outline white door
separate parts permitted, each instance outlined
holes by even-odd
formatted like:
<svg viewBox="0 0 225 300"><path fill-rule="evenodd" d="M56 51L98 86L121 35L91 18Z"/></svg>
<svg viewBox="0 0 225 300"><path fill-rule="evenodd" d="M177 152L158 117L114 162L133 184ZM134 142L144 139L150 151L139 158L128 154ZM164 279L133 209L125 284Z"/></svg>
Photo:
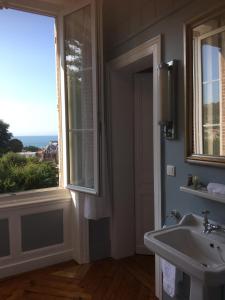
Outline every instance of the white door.
<svg viewBox="0 0 225 300"><path fill-rule="evenodd" d="M144 72L135 74L134 82L135 90L134 108L135 128L135 203L136 225L136 254L151 254L144 245L144 233L154 229L154 193L153 158L153 74L150 72Z"/></svg>

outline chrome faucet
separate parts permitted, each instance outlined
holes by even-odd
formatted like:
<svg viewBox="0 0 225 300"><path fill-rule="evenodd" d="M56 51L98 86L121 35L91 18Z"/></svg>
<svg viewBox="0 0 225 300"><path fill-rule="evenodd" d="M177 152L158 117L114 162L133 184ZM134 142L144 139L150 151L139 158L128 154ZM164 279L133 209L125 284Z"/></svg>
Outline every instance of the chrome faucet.
<svg viewBox="0 0 225 300"><path fill-rule="evenodd" d="M208 234L212 232L220 231L225 232L225 228L221 227L220 225L216 224L209 223L208 216L210 212L207 210L203 211L202 210L202 214L204 218L203 221L204 230L203 231L204 234Z"/></svg>

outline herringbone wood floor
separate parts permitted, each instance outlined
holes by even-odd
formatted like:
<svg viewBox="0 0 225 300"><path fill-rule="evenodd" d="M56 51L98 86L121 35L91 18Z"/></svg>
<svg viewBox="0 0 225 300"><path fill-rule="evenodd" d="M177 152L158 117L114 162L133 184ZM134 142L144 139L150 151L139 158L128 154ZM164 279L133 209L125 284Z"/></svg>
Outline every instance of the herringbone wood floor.
<svg viewBox="0 0 225 300"><path fill-rule="evenodd" d="M109 259L85 265L79 265L74 262L70 262L27 273L19 276L0 281L0 300L91 300L157 300L154 296L154 256L146 256L136 255L136 256L116 261L112 259Z"/></svg>

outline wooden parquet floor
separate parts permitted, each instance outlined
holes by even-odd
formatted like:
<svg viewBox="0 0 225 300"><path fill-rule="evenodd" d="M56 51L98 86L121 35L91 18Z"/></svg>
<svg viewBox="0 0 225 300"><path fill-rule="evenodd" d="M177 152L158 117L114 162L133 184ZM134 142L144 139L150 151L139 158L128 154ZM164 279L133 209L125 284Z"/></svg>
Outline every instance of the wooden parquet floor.
<svg viewBox="0 0 225 300"><path fill-rule="evenodd" d="M123 259L118 261L111 259L104 260L89 264L79 265L72 261L54 266L34 271L0 281L0 300L91 300L157 300L154 295L154 256L148 256L136 255L136 256Z"/></svg>

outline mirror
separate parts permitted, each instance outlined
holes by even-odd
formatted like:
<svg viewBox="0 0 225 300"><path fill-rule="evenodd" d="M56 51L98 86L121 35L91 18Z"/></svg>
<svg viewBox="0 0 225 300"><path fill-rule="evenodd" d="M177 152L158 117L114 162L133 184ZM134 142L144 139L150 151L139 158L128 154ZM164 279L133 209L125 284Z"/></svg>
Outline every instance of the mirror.
<svg viewBox="0 0 225 300"><path fill-rule="evenodd" d="M186 26L186 78L187 82L186 91L186 141L187 149L186 153L187 161L199 163L216 164L225 165L225 12L216 15L204 18Z"/></svg>

